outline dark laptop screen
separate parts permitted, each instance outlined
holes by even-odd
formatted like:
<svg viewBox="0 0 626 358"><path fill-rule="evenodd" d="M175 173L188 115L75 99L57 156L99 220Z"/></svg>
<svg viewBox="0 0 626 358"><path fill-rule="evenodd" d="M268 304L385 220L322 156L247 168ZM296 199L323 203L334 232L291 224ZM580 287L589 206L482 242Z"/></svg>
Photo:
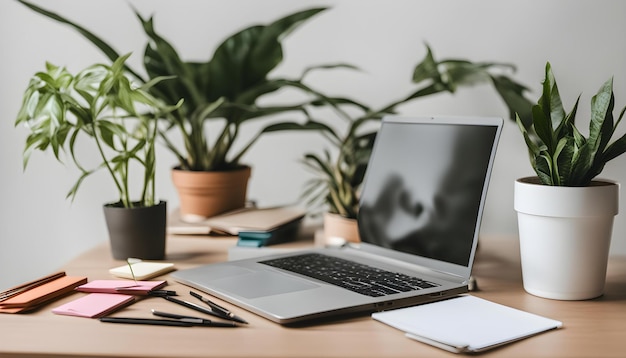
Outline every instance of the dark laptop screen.
<svg viewBox="0 0 626 358"><path fill-rule="evenodd" d="M498 126L428 123L413 123L386 121L382 125L377 137L374 152L368 166L359 212L359 225L361 240L368 243L425 257L465 266L469 264L475 231L479 222L480 203Z"/></svg>

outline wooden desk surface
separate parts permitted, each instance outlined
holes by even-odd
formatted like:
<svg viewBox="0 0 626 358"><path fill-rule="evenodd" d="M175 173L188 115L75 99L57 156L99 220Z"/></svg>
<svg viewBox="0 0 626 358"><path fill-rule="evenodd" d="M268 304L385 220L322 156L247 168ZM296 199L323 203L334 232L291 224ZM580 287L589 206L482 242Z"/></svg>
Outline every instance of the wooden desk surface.
<svg viewBox="0 0 626 358"><path fill-rule="evenodd" d="M91 357L113 356L138 357L415 357L456 356L451 353L405 338L401 332L373 320L367 315L298 328L283 327L232 305L223 303L251 323L248 327L233 329L221 328L144 326L102 323L94 319L54 315L50 309L77 298L80 293L76 293L52 303L33 313L16 315L0 314L0 356L27 356L66 357L70 356ZM474 295L502 304L563 321L565 327L479 354L483 356L522 357L623 357L626 337L626 258L611 258L605 296L594 300L569 302L544 299L523 292L518 256L517 241L513 239L482 238L474 271L478 281L479 290ZM226 259L227 249L236 243L234 239L177 236L168 238L167 260L175 263L179 269ZM81 255L62 268L70 275L86 275L90 280L111 278L108 269L125 263L112 259L107 245L103 245ZM150 317L151 308L189 314L185 307L179 308L160 298L146 298L115 314L121 316ZM189 288L178 284L170 279L168 288L176 290L186 299Z"/></svg>

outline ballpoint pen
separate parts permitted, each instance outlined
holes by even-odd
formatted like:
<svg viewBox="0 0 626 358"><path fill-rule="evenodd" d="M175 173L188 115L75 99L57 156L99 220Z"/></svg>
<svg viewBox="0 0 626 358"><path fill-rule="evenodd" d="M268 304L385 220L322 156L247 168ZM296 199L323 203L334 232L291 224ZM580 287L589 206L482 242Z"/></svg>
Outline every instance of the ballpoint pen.
<svg viewBox="0 0 626 358"><path fill-rule="evenodd" d="M107 323L115 323L138 324L154 325L173 326L191 327L195 325L193 323L177 320L155 319L140 318L124 317L103 317L98 320Z"/></svg>
<svg viewBox="0 0 626 358"><path fill-rule="evenodd" d="M215 322L210 320L197 317L176 314L158 311L159 310L151 309L152 313L156 316L178 320L182 322L187 322L191 324L196 325L216 327L237 327L236 322Z"/></svg>
<svg viewBox="0 0 626 358"><path fill-rule="evenodd" d="M248 322L231 312L227 309L221 306L214 302L213 302L197 293L190 290L191 295L196 298L207 304L213 311L219 313L224 318L235 321L241 323L248 324Z"/></svg>
<svg viewBox="0 0 626 358"><path fill-rule="evenodd" d="M154 296L158 297L167 296L177 296L177 295L176 291L170 290L151 290L147 291L135 290L127 288L116 288L116 292L122 294L136 295L145 296Z"/></svg>
<svg viewBox="0 0 626 358"><path fill-rule="evenodd" d="M161 297L167 300L197 311L220 318L225 319L229 318L225 316L220 312L216 312L210 308L206 308L191 302L185 301L166 295Z"/></svg>

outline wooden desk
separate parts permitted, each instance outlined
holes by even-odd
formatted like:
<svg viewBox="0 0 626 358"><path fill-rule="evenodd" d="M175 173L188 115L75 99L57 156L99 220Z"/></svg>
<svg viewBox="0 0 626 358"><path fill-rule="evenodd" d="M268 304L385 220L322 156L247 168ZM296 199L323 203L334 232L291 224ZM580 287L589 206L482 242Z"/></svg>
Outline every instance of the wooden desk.
<svg viewBox="0 0 626 358"><path fill-rule="evenodd" d="M147 357L418 357L459 356L406 338L401 332L373 320L367 315L300 328L283 327L229 304L223 304L250 321L249 327L233 329L221 328L144 326L102 323L97 320L51 314L51 309L81 295L77 293L55 302L33 313L18 315L0 314L0 356L16 356L21 355L55 357L79 356L84 357L106 356ZM610 261L606 294L599 299L575 302L559 301L538 298L523 292L516 240L482 238L474 272L480 289L474 295L499 303L563 321L564 328L546 333L481 354L485 356L522 357L623 357L626 337L626 258L614 258ZM174 262L181 269L209 262L225 260L228 247L235 244L235 240L200 237L170 237L167 243L168 260ZM124 263L112 259L107 245L102 245L76 258L62 268L70 275L85 275L90 279L110 278L108 269ZM190 313L186 308L176 306L159 298L146 298L114 315L151 317L150 308L173 312ZM169 286L187 298L188 288L169 280Z"/></svg>

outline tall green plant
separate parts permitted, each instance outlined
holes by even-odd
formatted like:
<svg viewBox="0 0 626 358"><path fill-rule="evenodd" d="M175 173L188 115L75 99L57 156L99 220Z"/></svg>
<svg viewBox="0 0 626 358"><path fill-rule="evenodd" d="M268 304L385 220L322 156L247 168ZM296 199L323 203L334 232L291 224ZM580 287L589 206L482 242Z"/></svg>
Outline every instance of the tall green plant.
<svg viewBox="0 0 626 358"><path fill-rule="evenodd" d="M183 138L183 148L179 148L170 137L170 130L165 130L160 133L166 145L178 159L180 168L198 171L226 170L238 167L243 156L267 129L262 128L235 151L235 143L239 136L241 125L275 114L289 112L304 112L304 107L312 101L306 100L288 105L259 105L259 98L272 94L283 88L290 88L317 96L314 92L299 79L269 78L269 73L283 61L282 40L305 21L326 8L313 8L291 14L266 25L256 25L248 27L226 38L217 48L210 59L205 62L192 62L182 60L172 44L155 30L153 17L143 18L136 10L135 12L149 41L145 48L143 62L148 77L141 76L138 71L126 66L126 70L142 83L149 83L156 78L165 77L170 78L149 88L151 94L169 104L175 104L181 96L185 101L178 109L165 117L169 129L178 129ZM73 28L94 44L112 61L119 59L119 53L103 40L85 28L57 14L22 0L17 0L34 11ZM215 142L209 143L208 123L216 123Z"/></svg>
<svg viewBox="0 0 626 358"><path fill-rule="evenodd" d="M542 94L537 103L532 108L532 121L528 130L519 118L518 123L529 151L530 163L543 184L555 186L588 186L595 177L601 173L607 162L626 152L626 134L610 144L610 140L624 115L626 107L621 110L617 122L614 121L613 112L614 108L613 79L607 80L591 100L591 113L588 138L579 132L575 124L575 119L580 98L579 96L572 110L566 115L551 66L548 61L545 68Z"/></svg>
<svg viewBox="0 0 626 358"><path fill-rule="evenodd" d="M23 157L23 163L25 169L34 150L51 150L58 161L63 162L62 152L68 153L81 174L67 196L73 199L84 179L100 169L106 170L110 175L118 192L120 202L124 207L151 206L158 203L155 197L155 142L157 134L156 118L176 109L165 105L148 93L146 86L138 87L125 76L124 66L129 54L118 58L111 66L101 64L93 65L73 75L64 68L47 63L45 71L37 72L29 82L15 124L26 126L29 130ZM102 162L95 166L84 166L78 158L76 143L82 136L92 140ZM130 175L132 164L137 164L143 177L143 183L139 197L134 199L130 193Z"/></svg>
<svg viewBox="0 0 626 358"><path fill-rule="evenodd" d="M350 218L357 218L359 202L359 195L377 132L377 126L374 130L368 125L379 121L384 115L397 113L397 106L441 92L455 93L458 88L487 83L493 86L508 108L512 120L518 112L521 121L529 124L531 102L525 98L524 93L527 89L503 73L502 70L516 70L513 65L488 62L475 63L461 59L446 59L439 61L435 59L430 47L426 46L427 52L426 57L414 68L412 82L418 87L407 96L375 110L352 99L323 97L316 105L330 104L338 116L347 127L345 134L319 120L311 120L304 124L293 123L276 125L268 130L280 129L313 130L320 131L328 140L336 153L335 157L328 148L322 153L306 153L303 159L304 164L317 175L306 184L303 195L311 206L323 206L330 212Z"/></svg>

